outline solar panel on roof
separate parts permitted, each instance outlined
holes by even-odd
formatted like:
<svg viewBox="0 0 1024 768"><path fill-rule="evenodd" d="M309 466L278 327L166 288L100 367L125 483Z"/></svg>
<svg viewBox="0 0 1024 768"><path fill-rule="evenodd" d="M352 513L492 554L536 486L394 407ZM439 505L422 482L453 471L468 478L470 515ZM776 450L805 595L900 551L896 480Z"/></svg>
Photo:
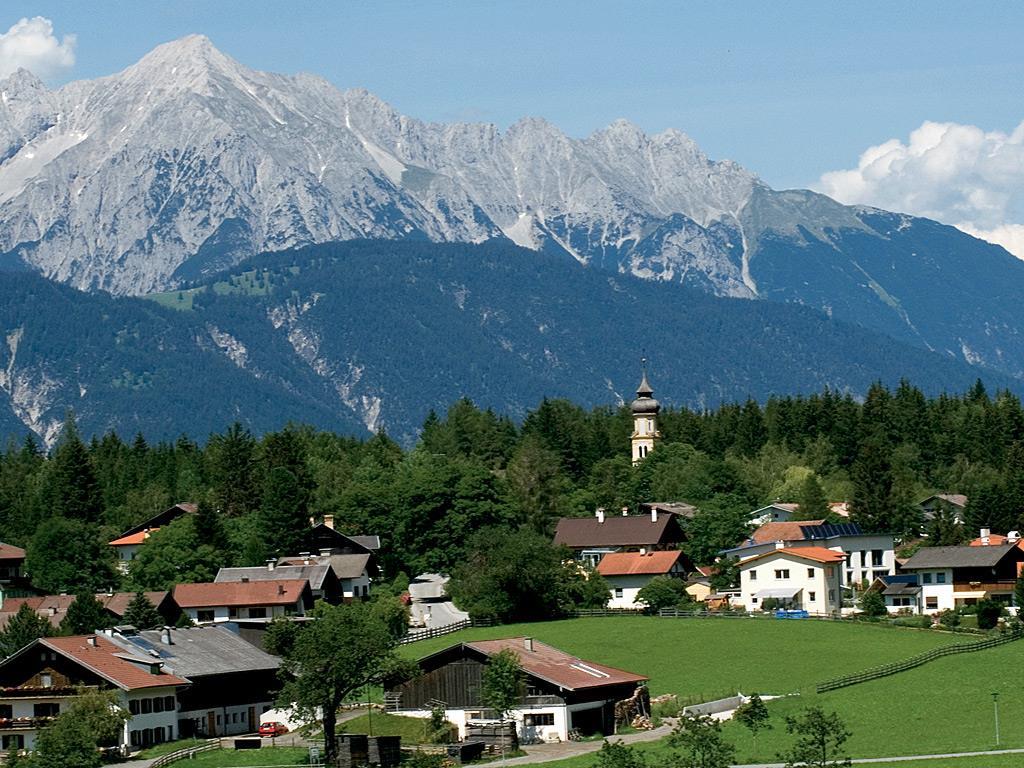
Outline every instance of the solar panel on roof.
<svg viewBox="0 0 1024 768"><path fill-rule="evenodd" d="M858 524L854 523L824 523L816 525L801 526L801 531L805 539L814 540L829 538L839 536L853 536L864 535Z"/></svg>

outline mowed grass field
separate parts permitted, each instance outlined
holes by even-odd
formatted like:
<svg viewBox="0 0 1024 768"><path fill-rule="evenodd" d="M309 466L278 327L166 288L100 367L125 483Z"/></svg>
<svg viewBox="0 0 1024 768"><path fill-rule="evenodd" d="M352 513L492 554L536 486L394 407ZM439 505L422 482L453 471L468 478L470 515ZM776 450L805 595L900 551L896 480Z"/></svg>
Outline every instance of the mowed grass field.
<svg viewBox="0 0 1024 768"><path fill-rule="evenodd" d="M738 762L771 762L792 740L785 732L785 717L813 704L839 713L853 734L847 744L852 757L875 757L985 750L994 747L992 691L1000 692L1001 747L1024 747L1024 640L994 649L943 658L911 671L819 695L813 689L819 681L901 659L939 645L971 641L970 637L915 630L833 622L744 619L664 619L653 617L607 617L476 629L404 647L403 652L417 657L462 640L529 635L581 657L647 675L654 695L670 692L686 697L712 698L736 692L787 696L767 703L774 728L758 735L757 750L748 732L736 723L726 724L727 737L738 746ZM975 763L949 763L967 768L1024 764L1024 754ZM592 755L555 763L560 768L584 768L593 764ZM640 748L662 756L665 747L657 742ZM928 761L930 768L942 768L939 761Z"/></svg>
<svg viewBox="0 0 1024 768"><path fill-rule="evenodd" d="M781 695L812 689L820 681L900 659L947 643L962 642L966 639L935 632L833 622L739 618L683 619L614 616L472 629L402 647L402 652L411 657L423 656L461 641L527 635L588 660L649 676L652 696L670 692L685 697L715 698L740 692Z"/></svg>

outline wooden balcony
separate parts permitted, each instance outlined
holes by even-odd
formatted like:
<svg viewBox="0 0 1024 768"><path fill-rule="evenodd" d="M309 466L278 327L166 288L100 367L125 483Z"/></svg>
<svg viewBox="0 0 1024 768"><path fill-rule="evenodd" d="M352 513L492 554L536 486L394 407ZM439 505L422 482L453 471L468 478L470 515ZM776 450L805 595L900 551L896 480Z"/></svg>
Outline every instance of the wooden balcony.
<svg viewBox="0 0 1024 768"><path fill-rule="evenodd" d="M1015 581L1009 580L1004 581L984 582L953 582L954 594L963 593L977 593L979 592L1008 594L1013 592L1015 585Z"/></svg>

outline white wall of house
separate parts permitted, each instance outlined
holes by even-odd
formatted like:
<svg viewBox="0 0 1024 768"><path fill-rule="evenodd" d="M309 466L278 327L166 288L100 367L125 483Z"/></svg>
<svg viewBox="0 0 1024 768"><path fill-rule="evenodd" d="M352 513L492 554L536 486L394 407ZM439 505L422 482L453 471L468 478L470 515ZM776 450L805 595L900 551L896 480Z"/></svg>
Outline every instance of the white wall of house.
<svg viewBox="0 0 1024 768"><path fill-rule="evenodd" d="M638 610L644 607L634 602L639 590L648 584L654 576L650 574L633 575L608 576L604 577L610 586L610 596L608 607L615 608L634 609Z"/></svg>
<svg viewBox="0 0 1024 768"><path fill-rule="evenodd" d="M880 576L896 574L896 566L893 537L885 535L840 537L827 540L825 546L834 551L841 551L848 557L843 569L842 578L843 585L849 587L859 587L865 580L870 583ZM815 542L802 542L807 545Z"/></svg>
<svg viewBox="0 0 1024 768"><path fill-rule="evenodd" d="M761 599L756 596L759 591L770 589L794 589L799 591L786 607L802 609L814 614L826 615L838 612L841 604L839 564L825 564L806 560L781 550L777 553L739 563L741 600L747 611L761 611Z"/></svg>
<svg viewBox="0 0 1024 768"><path fill-rule="evenodd" d="M918 595L883 595L888 613L893 614L897 614L903 611L909 611L915 614L920 614L922 611L922 598L919 593Z"/></svg>
<svg viewBox="0 0 1024 768"><path fill-rule="evenodd" d="M365 597L369 594L370 580L365 571L359 577L340 580L343 598L348 599L353 599Z"/></svg>
<svg viewBox="0 0 1024 768"><path fill-rule="evenodd" d="M127 745L134 750L152 744L173 741L178 737L177 730L178 720L176 687L157 687L122 693L119 697L121 705L133 713L122 729L121 745ZM171 700L170 707L166 705L168 696ZM162 711L154 711L162 707Z"/></svg>
<svg viewBox="0 0 1024 768"><path fill-rule="evenodd" d="M923 569L914 571L918 576L918 582L921 587L921 598L922 612L926 614L932 614L957 607L954 593L952 569Z"/></svg>
<svg viewBox="0 0 1024 768"><path fill-rule="evenodd" d="M212 717L217 736L231 736L254 732L259 726L262 714L272 709L274 703L270 700L256 703L185 711L179 712L179 719L184 720L189 720L193 722L194 733L209 736L213 736L209 732L209 723ZM249 720L250 708L252 708L254 721L251 725Z"/></svg>
<svg viewBox="0 0 1024 768"><path fill-rule="evenodd" d="M567 741L570 719L569 710L578 710L592 708L601 704L592 704L575 705L570 708L565 705L545 705L518 708L510 711L510 717L516 721L517 732L520 740L526 743L541 741ZM484 711L484 709L446 709L446 719L458 728L459 738L465 739L467 722L483 720ZM400 714L413 717L429 718L432 713L428 710L404 710Z"/></svg>
<svg viewBox="0 0 1024 768"><path fill-rule="evenodd" d="M220 606L197 608L183 608L184 613L193 621L197 623L216 623L232 621L238 619L273 618L294 615L305 615L301 600L294 605L286 606L246 606L235 608Z"/></svg>
<svg viewBox="0 0 1024 768"><path fill-rule="evenodd" d="M141 544L135 544L131 545L120 545L113 547L115 549L117 556L116 566L123 573L127 573L131 563L137 556L139 551L143 545Z"/></svg>

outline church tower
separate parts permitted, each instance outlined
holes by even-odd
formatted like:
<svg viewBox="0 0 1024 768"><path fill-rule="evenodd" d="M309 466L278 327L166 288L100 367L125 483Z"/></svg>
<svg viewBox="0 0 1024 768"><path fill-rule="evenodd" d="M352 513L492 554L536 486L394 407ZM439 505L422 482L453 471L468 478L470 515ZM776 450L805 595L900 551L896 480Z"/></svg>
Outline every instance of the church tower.
<svg viewBox="0 0 1024 768"><path fill-rule="evenodd" d="M630 404L634 423L634 430L631 437L632 459L634 465L645 458L655 448L655 443L661 436L657 428L657 416L660 410L660 404L652 397L653 391L648 381L646 373L646 359L643 359L643 366L642 379L637 391L637 398Z"/></svg>

